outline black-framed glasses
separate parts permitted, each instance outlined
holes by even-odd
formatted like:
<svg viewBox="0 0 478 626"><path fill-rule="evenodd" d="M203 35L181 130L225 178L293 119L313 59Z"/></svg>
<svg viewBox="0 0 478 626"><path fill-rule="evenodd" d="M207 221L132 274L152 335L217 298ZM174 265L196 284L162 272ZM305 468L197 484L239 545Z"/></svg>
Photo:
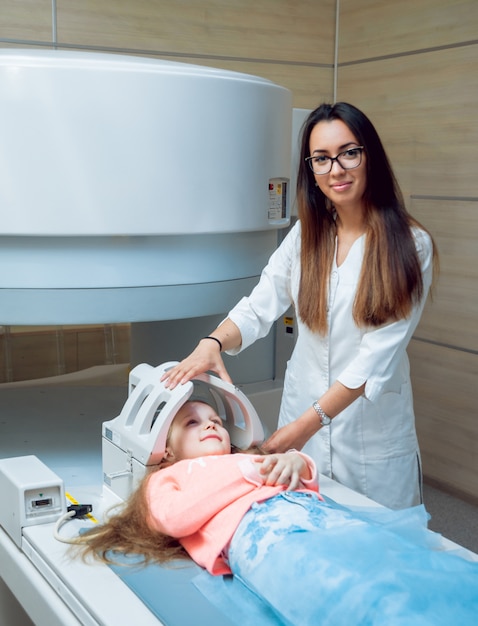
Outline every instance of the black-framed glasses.
<svg viewBox="0 0 478 626"><path fill-rule="evenodd" d="M314 174L320 175L327 174L331 171L334 161L335 161L345 170L357 168L361 163L364 146L354 146L336 155L336 157L331 157L320 154L310 156L305 158Z"/></svg>

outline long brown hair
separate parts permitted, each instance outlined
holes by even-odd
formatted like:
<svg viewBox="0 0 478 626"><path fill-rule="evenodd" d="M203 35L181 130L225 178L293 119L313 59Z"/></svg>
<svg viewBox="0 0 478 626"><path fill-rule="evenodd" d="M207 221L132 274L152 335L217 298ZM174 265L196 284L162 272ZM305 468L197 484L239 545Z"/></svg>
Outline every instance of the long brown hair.
<svg viewBox="0 0 478 626"><path fill-rule="evenodd" d="M73 554L80 552L82 557L85 561L90 557L109 564L117 564L122 562L118 555L133 556L141 556L141 564L145 565L151 562L166 563L178 559L186 559L188 555L177 539L151 529L146 522L148 506L145 494L149 477L156 471L160 471L164 466L159 465L145 475L139 486L126 501L111 511L110 515L104 523L96 525L81 535L72 546Z"/></svg>
<svg viewBox="0 0 478 626"><path fill-rule="evenodd" d="M367 183L364 198L366 210L366 235L365 252L353 309L353 317L358 326L377 326L409 316L414 305L419 302L423 294L423 286L420 261L412 231L413 226L430 233L407 212L401 192L378 134L370 120L357 108L347 103L340 102L333 105L322 104L310 114L303 126L297 187L298 214L301 224L301 273L298 303L298 312L305 325L323 335L327 330L327 306L329 279L335 248L336 227L333 210L328 199L316 185L314 177L305 160L310 154L309 143L311 132L319 122L337 120L344 122L363 146L366 156ZM433 245L434 265L438 270L438 258L435 245Z"/></svg>

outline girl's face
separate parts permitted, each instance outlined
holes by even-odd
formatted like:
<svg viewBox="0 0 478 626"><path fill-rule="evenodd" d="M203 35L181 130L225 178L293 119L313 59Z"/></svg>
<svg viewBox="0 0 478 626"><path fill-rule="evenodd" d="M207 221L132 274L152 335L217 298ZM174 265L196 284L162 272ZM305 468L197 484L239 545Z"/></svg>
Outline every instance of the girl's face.
<svg viewBox="0 0 478 626"><path fill-rule="evenodd" d="M230 454L231 450L230 437L220 418L210 406L201 402L187 402L177 413L172 423L165 452L165 459L174 462L186 459L196 458L202 456Z"/></svg>
<svg viewBox="0 0 478 626"><path fill-rule="evenodd" d="M362 152L362 160L360 165L353 169L343 169L337 161L333 161L331 171L327 174L314 175L317 185L327 198L329 198L337 209L347 206L361 206L366 188L366 154ZM312 130L309 141L310 155L334 157L347 150L360 145L356 137L342 120L320 121Z"/></svg>

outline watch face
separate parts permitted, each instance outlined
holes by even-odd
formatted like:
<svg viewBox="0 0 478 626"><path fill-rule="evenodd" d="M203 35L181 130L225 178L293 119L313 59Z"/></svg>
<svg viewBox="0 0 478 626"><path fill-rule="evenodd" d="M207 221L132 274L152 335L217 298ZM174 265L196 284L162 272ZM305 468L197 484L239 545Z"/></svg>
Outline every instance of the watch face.
<svg viewBox="0 0 478 626"><path fill-rule="evenodd" d="M331 418L326 415L323 415L321 420L323 425L325 426L330 424L331 422Z"/></svg>

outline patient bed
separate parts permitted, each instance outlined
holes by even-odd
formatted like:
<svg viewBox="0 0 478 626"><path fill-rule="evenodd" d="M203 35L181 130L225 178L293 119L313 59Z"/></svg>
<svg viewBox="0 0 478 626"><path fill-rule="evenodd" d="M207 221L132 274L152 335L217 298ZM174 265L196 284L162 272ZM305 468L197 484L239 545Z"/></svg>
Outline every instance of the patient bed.
<svg viewBox="0 0 478 626"><path fill-rule="evenodd" d="M135 623L145 626L182 626L186 624L228 626L233 623L201 594L192 582L201 569L193 563L184 562L177 568L150 566L144 570L133 571L137 580L127 582L140 593L139 597L110 567L101 564L89 565L78 560L69 560L66 556L67 546L55 540L53 534L54 524L44 524L24 529L24 539L21 552L12 542L4 531L0 529L0 574L15 593L27 611L39 626L70 626L81 624L89 626L113 626ZM321 477L321 491L336 501L346 504L371 504L367 499L325 477ZM105 501L100 485L85 486L71 489L77 501L92 503L95 516L101 518L101 511L113 502ZM60 530L65 535L75 535L86 523L82 520L72 520ZM127 578L128 574L126 570L121 575Z"/></svg>
<svg viewBox="0 0 478 626"><path fill-rule="evenodd" d="M117 626L134 623L144 626L182 626L186 624L224 626L234 623L199 591L193 582L202 570L193 563L181 562L180 567L112 568L102 564L85 564L79 559L71 560L67 555L68 546L57 541L52 534L56 523L46 523L23 528L21 550L4 530L0 527L0 575L37 626ZM98 404L96 414L92 414L84 407L84 390L79 387L65 390L40 388L31 391L30 404L37 407L35 414L24 415L23 422L18 423L20 416L14 416L16 426L25 432L24 441L19 443L18 431L13 435L7 421L6 436L0 444L0 457L35 454L64 481L67 494L71 500L92 504L94 517L100 520L104 511L124 496L102 482L102 474L122 474L118 467L105 471L104 458L99 450L99 433L101 429L101 412L109 403L109 411L115 411L110 396ZM373 502L328 478L320 476L321 493L342 504L376 506ZM159 373L146 369L135 379L134 369L130 380L129 397L141 394L141 379ZM63 525L60 531L63 536L76 535L88 522L76 518ZM80 414L65 427L64 414L66 403L71 407L77 406ZM13 392L2 396L13 416L19 395ZM223 401L230 389L218 382L215 392ZM157 426L155 437L144 448L152 452L157 445L161 428ZM155 460L153 454L135 460L141 466ZM123 408L132 404L126 403L116 419L124 425L128 420ZM116 406L124 401L124 390L117 390ZM114 429L115 419L103 423L103 434L105 427ZM186 390L179 402L185 401L194 391ZM42 401L48 409L48 415L42 415ZM456 547L444 539L444 548ZM141 420L147 411L143 400ZM239 391L234 397L244 401ZM246 399L247 410L254 412ZM164 422L170 419L165 411ZM29 395L24 389L22 396Z"/></svg>

